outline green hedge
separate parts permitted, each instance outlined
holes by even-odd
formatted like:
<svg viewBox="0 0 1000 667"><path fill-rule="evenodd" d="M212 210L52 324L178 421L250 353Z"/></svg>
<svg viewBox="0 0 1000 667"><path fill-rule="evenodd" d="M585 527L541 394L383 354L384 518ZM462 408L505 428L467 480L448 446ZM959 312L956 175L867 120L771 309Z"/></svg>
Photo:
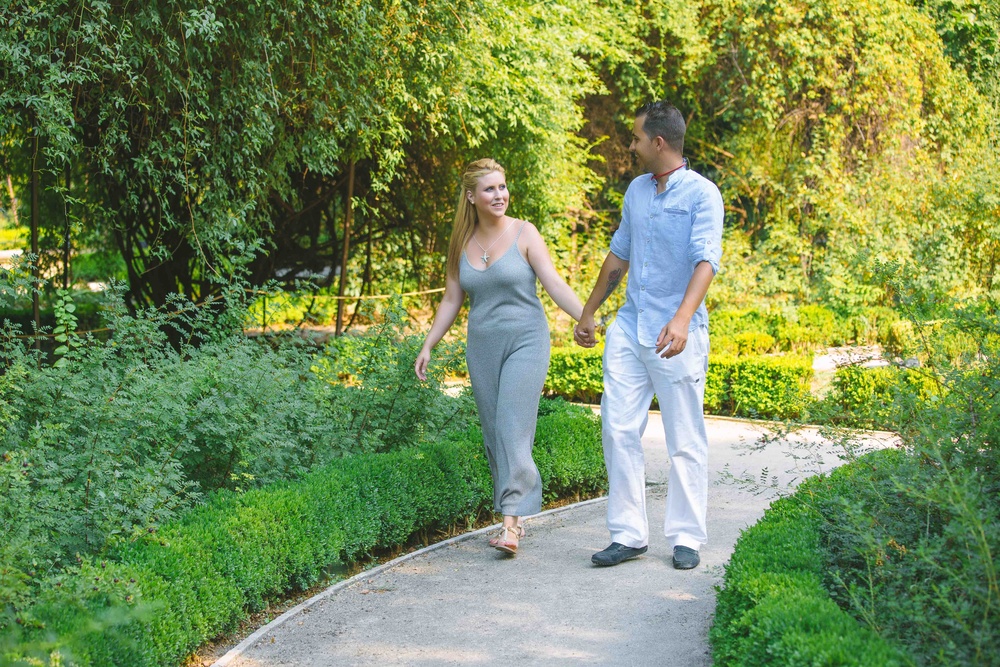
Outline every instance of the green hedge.
<svg viewBox="0 0 1000 667"><path fill-rule="evenodd" d="M714 621L710 633L714 664L723 667L826 665L848 667L889 667L912 663L899 649L859 623L832 600L824 584L829 557L823 544L821 527L824 519L810 504L810 498L815 492L842 493L841 483L851 474L849 463L827 477L815 477L804 482L793 496L776 500L757 524L743 532L725 569L723 585L718 592ZM876 452L873 456L893 456L897 452Z"/></svg>
<svg viewBox="0 0 1000 667"><path fill-rule="evenodd" d="M241 494L222 492L174 523L140 541L122 547L104 561L85 561L73 576L43 585L39 603L24 615L25 626L37 628L21 642L45 636L58 637L57 644L77 665L178 665L202 643L228 631L285 592L304 589L320 581L329 565L352 562L400 545L422 531L472 518L492 509L491 483L479 429L474 427L439 442L384 454L363 455L341 459L293 483L283 483ZM542 401L534 452L543 480L546 499L598 492L607 487L598 420L588 409L558 401ZM122 618L102 619L108 607L132 609Z"/></svg>
<svg viewBox="0 0 1000 667"><path fill-rule="evenodd" d="M707 414L775 419L798 417L810 403L809 384L813 375L811 358L798 356L766 356L746 357L714 356L710 357L705 394L705 410ZM600 400L603 384L601 348L589 349L566 347L553 349L545 387L548 393L576 401L595 403Z"/></svg>
<svg viewBox="0 0 1000 667"><path fill-rule="evenodd" d="M603 343L594 348L568 347L552 347L548 373L545 384L545 392L571 400L593 404L599 403L603 390L603 376L602 363Z"/></svg>
<svg viewBox="0 0 1000 667"><path fill-rule="evenodd" d="M705 391L705 411L710 414L772 419L786 419L800 416L810 402L809 385L813 375L811 358L796 356L762 357L714 357L710 359Z"/></svg>
<svg viewBox="0 0 1000 667"><path fill-rule="evenodd" d="M924 403L937 400L941 394L942 388L934 375L924 369L910 369L893 366L869 368L857 366L847 366L836 370L831 391L826 395L816 411L816 420L861 428L894 429L917 410L922 409Z"/></svg>

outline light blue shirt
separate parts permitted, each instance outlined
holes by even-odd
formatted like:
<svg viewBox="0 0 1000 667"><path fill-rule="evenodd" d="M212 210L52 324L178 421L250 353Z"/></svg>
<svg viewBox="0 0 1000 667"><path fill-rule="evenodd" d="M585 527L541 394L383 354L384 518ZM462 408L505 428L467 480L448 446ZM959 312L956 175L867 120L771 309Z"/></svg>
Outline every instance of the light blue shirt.
<svg viewBox="0 0 1000 667"><path fill-rule="evenodd" d="M656 194L657 186L650 173L633 180L626 191L622 211L621 224L612 237L610 251L619 258L629 262L625 304L618 311L617 322L625 334L642 346L654 347L660 331L676 314L697 264L707 260L716 274L720 267L724 211L723 201L717 185L685 166L669 176L664 192ZM708 314L703 301L692 317L690 329L708 325Z"/></svg>

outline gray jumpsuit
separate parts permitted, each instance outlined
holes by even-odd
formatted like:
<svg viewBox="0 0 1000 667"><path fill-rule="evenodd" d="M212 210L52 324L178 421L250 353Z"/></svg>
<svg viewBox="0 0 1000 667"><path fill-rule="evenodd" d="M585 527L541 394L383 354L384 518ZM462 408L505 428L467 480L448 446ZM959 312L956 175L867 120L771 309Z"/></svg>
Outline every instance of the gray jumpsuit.
<svg viewBox="0 0 1000 667"><path fill-rule="evenodd" d="M470 298L466 352L469 374L482 428L485 446L494 484L494 510L505 515L524 516L540 512L542 496L541 479L531 455L536 426L538 406L549 364L550 342L547 320L537 294L535 273L521 254L515 241L510 250L483 270L474 269L463 253L459 274L460 285Z"/></svg>

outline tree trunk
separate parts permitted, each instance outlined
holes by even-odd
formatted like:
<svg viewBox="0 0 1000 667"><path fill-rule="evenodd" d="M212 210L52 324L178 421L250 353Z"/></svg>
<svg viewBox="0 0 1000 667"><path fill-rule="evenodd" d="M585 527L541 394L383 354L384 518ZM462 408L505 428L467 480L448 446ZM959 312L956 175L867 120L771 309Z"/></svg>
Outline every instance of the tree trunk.
<svg viewBox="0 0 1000 667"><path fill-rule="evenodd" d="M71 280L71 265L70 261L71 247L71 225L68 202L70 193L71 181L71 168L67 164L65 172L66 202L64 203L65 211L65 223L63 239L63 288L68 290Z"/></svg>
<svg viewBox="0 0 1000 667"><path fill-rule="evenodd" d="M41 287L41 280L39 264L40 191L41 187L38 168L40 144L37 128L34 137L34 148L31 163L31 200L30 235L31 253L36 257L32 271L34 281L32 299L32 306L35 329L36 334L39 330L41 323L40 314L39 291ZM33 343L36 350L40 349L40 338L36 335Z"/></svg>
<svg viewBox="0 0 1000 667"><path fill-rule="evenodd" d="M14 226L16 228L20 226L18 207L18 201L15 195L15 192L13 187L12 178L8 173L6 181L7 188L11 204L10 210L12 215Z"/></svg>
<svg viewBox="0 0 1000 667"><path fill-rule="evenodd" d="M341 336L343 325L344 296L346 286L347 270L347 264L349 251L351 227L353 220L353 201L355 174L355 160L351 159L349 166L346 209L339 280L335 336Z"/></svg>

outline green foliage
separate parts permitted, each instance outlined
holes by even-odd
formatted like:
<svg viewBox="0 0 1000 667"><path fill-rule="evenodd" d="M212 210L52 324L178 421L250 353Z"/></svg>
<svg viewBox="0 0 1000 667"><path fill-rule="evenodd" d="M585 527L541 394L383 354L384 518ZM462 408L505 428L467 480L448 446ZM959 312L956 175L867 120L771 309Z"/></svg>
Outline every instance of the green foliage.
<svg viewBox="0 0 1000 667"><path fill-rule="evenodd" d="M542 226L559 267L588 282L634 168L625 149L632 111L641 102L666 95L677 101L689 120L687 152L692 164L720 184L727 202L726 258L709 303L749 306L769 297L789 304L821 300L842 310L891 304L891 296L872 287L861 252L926 268L924 283L958 295L991 288L1000 256L1000 209L996 171L996 39L999 10L987 0L846 0L695 0L680 8L605 0L447 2L360 0L344 3L243 1L205 7L187 1L116 5L54 0L43 5L17 0L8 7L0 37L0 60L0 155L25 203L32 173L41 173L42 264L53 269L62 246L123 253L133 300L162 304L172 292L197 300L219 291L229 276L246 272L256 285L275 277L288 285L308 274L330 288L346 246L347 294L438 286L457 173L470 158L493 154L507 165L514 193L511 212Z"/></svg>
<svg viewBox="0 0 1000 667"><path fill-rule="evenodd" d="M879 343L885 346L893 323L899 319L899 315L895 310L885 307L871 307L857 310L849 316L846 321L847 339L854 342L858 345L871 345Z"/></svg>
<svg viewBox="0 0 1000 667"><path fill-rule="evenodd" d="M108 283L115 281L124 281L127 277L126 267L119 253L107 251L80 253L72 258L72 270L74 279L79 282L87 283L91 282Z"/></svg>
<svg viewBox="0 0 1000 667"><path fill-rule="evenodd" d="M625 150L628 134L607 121L610 114L624 125L640 102L662 95L674 100L689 121L685 150L692 165L718 183L727 202L726 252L721 271L708 297L709 305L752 306L762 302L803 303L820 301L839 310L892 305L891 296L873 285L867 256L898 260L923 269L923 284L954 294L980 294L994 286L1000 250L1000 202L997 184L996 108L971 85L962 67L996 81L997 8L994 2L831 0L698 0L682 7L606 2L617 10L623 33L614 56L599 64L611 98L588 98L588 136L617 138L596 148L605 160L606 191L623 188L633 170ZM938 22L937 33L925 15L909 4L920 6ZM613 197L602 197L596 208L615 206Z"/></svg>
<svg viewBox="0 0 1000 667"><path fill-rule="evenodd" d="M707 414L738 416L769 419L785 419L799 416L810 406L809 383L813 375L811 358L792 356L755 356L733 357L712 355L710 359L705 390L705 410ZM598 348L588 349L568 347L554 348L545 387L547 392L572 400L593 403L598 402L603 389L602 351ZM752 336L741 340L767 340Z"/></svg>
<svg viewBox="0 0 1000 667"><path fill-rule="evenodd" d="M714 336L711 343L713 353L732 356L753 356L766 354L775 351L776 339L767 333L749 331L730 336Z"/></svg>
<svg viewBox="0 0 1000 667"><path fill-rule="evenodd" d="M841 486L816 499L815 504L826 518L825 538L831 553L830 587L839 603L884 636L907 646L919 665L950 664L990 664L1000 649L995 628L998 621L996 602L1000 588L995 562L1000 546L1000 471L996 448L1000 425L997 353L1000 349L1000 327L994 302L976 307L951 308L951 320L932 320L928 326L936 331L931 347L922 351L935 375L933 385L918 379L915 387L901 381L885 399L895 428L902 434L907 453L877 458L843 478ZM978 348L957 360L934 343L953 328L972 336ZM917 334L907 348L912 353L924 344ZM938 389L930 399L921 394L930 386ZM925 326L914 316L914 329Z"/></svg>
<svg viewBox="0 0 1000 667"><path fill-rule="evenodd" d="M710 359L705 391L705 413L768 419L786 419L800 416L810 406L809 383L813 375L811 358L789 356L785 357L714 357Z"/></svg>
<svg viewBox="0 0 1000 667"><path fill-rule="evenodd" d="M329 419L339 428L338 439L354 443L357 451L386 451L437 436L445 429L464 426L474 415L474 404L467 392L455 400L442 396L441 385L446 373L464 359L464 346L444 342L435 347L435 356L428 372L429 381L423 383L416 377L413 365L423 343L423 336L403 333L407 328L406 312L398 298L383 310L377 323L360 336L344 336L331 340L322 354L317 357L313 369L330 384Z"/></svg>
<svg viewBox="0 0 1000 667"><path fill-rule="evenodd" d="M996 631L1000 585L995 562L1000 546L1000 464L995 446L1000 436L1000 381L996 363L1000 349L1000 319L995 301L955 303L925 289L896 265L875 268L900 304L907 330L898 337L902 358L920 360L920 368L841 368L830 396L810 414L850 425L892 427L899 435L899 447L858 457L860 434L840 434L849 462L828 476L807 480L791 498L779 501L801 509L784 532L796 539L808 533L812 544L803 547L787 540L787 550L773 549L782 568L807 552L814 582L821 585L827 597L888 643L905 651L903 663L916 665L993 664L1000 650ZM712 644L735 665L744 656L781 655L792 626L764 639L757 648L746 646L760 628L774 625L750 614L764 606L742 564L759 551L759 532L772 530L773 517L767 516L740 540L720 598ZM797 596L781 592L767 614L795 620L816 613L814 606L798 606ZM803 640L812 642L814 629Z"/></svg>
<svg viewBox="0 0 1000 667"><path fill-rule="evenodd" d="M437 256L449 227L458 173L468 160L493 154L510 169L516 214L543 226L570 208L581 208L583 190L594 185L586 143L574 134L583 121L577 101L600 86L584 55L605 49L590 27L608 23L612 17L595 3L573 0L554 5L505 0L475 2L354 0L342 3L315 3L307 0L215 3L167 2L115 5L56 0L43 5L17 0L6 7L0 38L0 79L0 163L9 164L18 188L28 188L37 137L46 215L42 217L50 255L67 242L94 249L122 251L133 300L160 305L175 291L197 300L219 293L230 275L246 272L257 285L274 278L291 284L303 274L320 274L329 287L347 246L348 294L441 279ZM350 207L355 220L349 240L343 228Z"/></svg>
<svg viewBox="0 0 1000 667"><path fill-rule="evenodd" d="M822 517L809 506L810 489L816 486L816 480L809 480L794 497L777 500L758 523L743 532L725 569L724 584L718 591L714 621L709 635L714 663L721 666L794 665L808 664L883 667L910 664L904 655L869 629L862 626L832 602L823 584L826 557L821 538Z"/></svg>
<svg viewBox="0 0 1000 667"><path fill-rule="evenodd" d="M107 341L88 337L70 346L54 365L46 365L7 329L0 341L0 455L0 530L3 534L0 607L24 608L27 599L38 596L40 583L72 571L75 556L105 554L144 535L156 535L161 527L195 505L208 492L224 489L238 493L289 479L350 453L404 448L440 437L444 429L464 429L472 417L471 399L443 396L435 379L424 384L406 380L416 353L412 337L400 347L399 320L391 318L359 341L370 364L359 372L362 385L344 388L318 373L315 351L296 339L249 339L237 326L243 318L237 302L229 316L177 300L171 313L152 309L131 316L117 300L104 313L113 334ZM348 427L348 416L366 414L367 426ZM439 360L431 375L436 379L448 369ZM169 342L171 329L182 340L177 348ZM68 294L60 294L62 307L73 304ZM18 292L15 284L5 281L0 288Z"/></svg>
<svg viewBox="0 0 1000 667"><path fill-rule="evenodd" d="M545 383L546 392L572 400L593 404L598 403L603 392L603 373L602 366L603 344L593 348L565 347L555 347L551 349L549 368Z"/></svg>
<svg viewBox="0 0 1000 667"><path fill-rule="evenodd" d="M22 227L10 228L0 227L0 250L16 250L23 249L27 244L26 240L28 237L29 232L28 228ZM3 212L0 212L1 217Z"/></svg>
<svg viewBox="0 0 1000 667"><path fill-rule="evenodd" d="M777 351L809 351L820 347L837 346L857 341L850 318L844 318L825 306L814 305L790 306L782 307L773 305L765 308L733 309L720 309L711 313L710 322L713 351L733 355L760 354Z"/></svg>
<svg viewBox="0 0 1000 667"><path fill-rule="evenodd" d="M822 404L816 408L812 418L825 422L840 423L860 428L871 428L892 430L913 417L914 412L924 409L924 403L937 401L943 391L938 379L926 371L892 366L886 367L867 368L856 366L838 368L835 374L832 391L824 397Z"/></svg>
<svg viewBox="0 0 1000 667"><path fill-rule="evenodd" d="M81 343L77 330L78 320L75 314L76 308L72 294L69 290L61 289L56 291L56 297L53 306L56 324L52 331L57 346L53 352L54 356L58 357L53 366L60 367L67 363L66 355L80 347Z"/></svg>
<svg viewBox="0 0 1000 667"><path fill-rule="evenodd" d="M104 581L116 581L117 592L77 594L54 586L27 613L54 632L59 650L73 656L73 665L179 665L199 644L229 629L281 593L315 585L330 564L350 562L399 545L416 534L472 519L492 506L490 478L479 429L471 427L430 443L385 454L369 454L339 459L297 480L239 494L225 491L212 496L209 502L143 539L118 547L101 563L84 560L79 580L87 583L95 573ZM590 410L565 404L543 402L535 446L547 497L596 492L606 487L597 420ZM157 612L140 618L125 616L127 624L118 632L94 631L90 622L111 601L128 608L143 603Z"/></svg>
<svg viewBox="0 0 1000 667"><path fill-rule="evenodd" d="M1000 100L1000 6L987 0L912 0L912 4L931 17L945 47L945 53L956 67L965 71L978 90L997 107Z"/></svg>
<svg viewBox="0 0 1000 667"><path fill-rule="evenodd" d="M571 498L576 500L601 493L607 489L607 476L602 449L596 445L601 442L601 423L599 418L587 409L582 410L558 398L551 400L543 400L540 405L533 456L543 481L543 499L545 503Z"/></svg>

